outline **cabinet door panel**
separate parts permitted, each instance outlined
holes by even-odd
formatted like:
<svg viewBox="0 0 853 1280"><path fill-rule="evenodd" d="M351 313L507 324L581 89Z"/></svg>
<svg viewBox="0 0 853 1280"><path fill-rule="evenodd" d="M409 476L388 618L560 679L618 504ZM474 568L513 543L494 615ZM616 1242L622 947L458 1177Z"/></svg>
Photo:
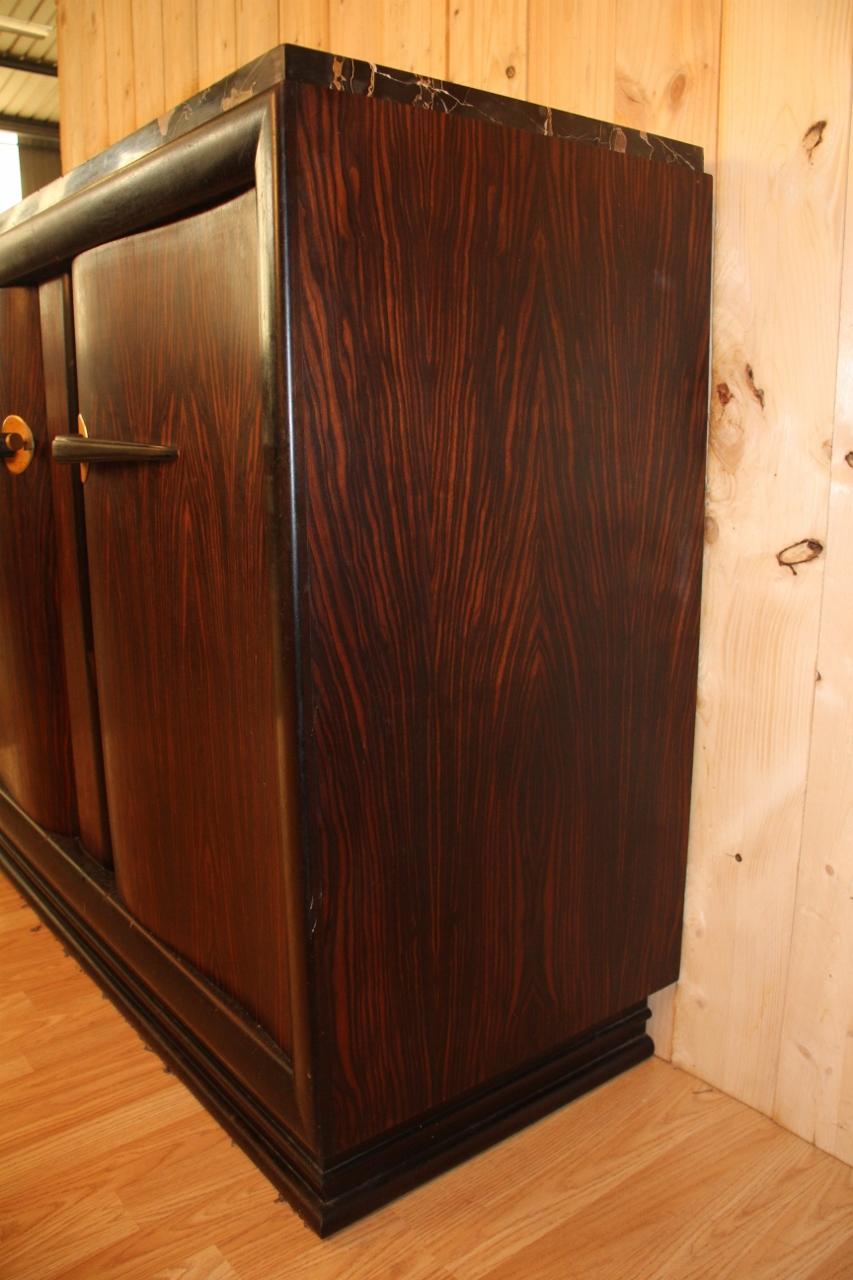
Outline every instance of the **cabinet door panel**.
<svg viewBox="0 0 853 1280"><path fill-rule="evenodd" d="M256 196L252 190L223 205L173 224L89 251L74 262L73 283L80 409L91 437L177 445L178 460L154 465L92 465L84 488L94 633L113 855L118 891L138 918L243 1004L287 1048L290 1042L283 866L283 806L279 733L282 715L272 549L272 452L265 439Z"/></svg>
<svg viewBox="0 0 853 1280"><path fill-rule="evenodd" d="M56 537L51 499L51 475L45 421L45 405L38 294L35 288L0 289L0 330L4 355L0 365L0 421L12 412L24 419L34 434L35 450L31 465L21 474L12 474L0 460L0 726L0 782L26 813L50 831L73 835L76 822L68 715L56 588Z"/></svg>

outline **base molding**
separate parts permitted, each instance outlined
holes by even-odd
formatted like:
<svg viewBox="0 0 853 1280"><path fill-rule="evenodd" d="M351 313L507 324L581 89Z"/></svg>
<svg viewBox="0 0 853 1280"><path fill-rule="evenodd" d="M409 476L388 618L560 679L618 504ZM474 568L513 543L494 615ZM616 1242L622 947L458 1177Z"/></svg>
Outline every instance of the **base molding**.
<svg viewBox="0 0 853 1280"><path fill-rule="evenodd" d="M410 1123L395 1134L358 1151L325 1171L321 1234L329 1234L418 1185L456 1165L651 1056L654 1045L644 1028L651 1011L642 1003L570 1042L556 1053L522 1068Z"/></svg>
<svg viewBox="0 0 853 1280"><path fill-rule="evenodd" d="M5 834L0 834L0 867L109 997L312 1228L320 1235L327 1235L455 1165L650 1056L654 1047L644 1028L650 1012L643 1002L568 1042L557 1051L490 1082L372 1142L323 1164L260 1105L257 1096L218 1063L199 1041L193 1027L184 1023L151 992L144 972L133 969L116 945L94 933L83 908L68 901L50 880ZM282 1072L282 1091L293 1086ZM40 836L46 845L55 846L50 837Z"/></svg>

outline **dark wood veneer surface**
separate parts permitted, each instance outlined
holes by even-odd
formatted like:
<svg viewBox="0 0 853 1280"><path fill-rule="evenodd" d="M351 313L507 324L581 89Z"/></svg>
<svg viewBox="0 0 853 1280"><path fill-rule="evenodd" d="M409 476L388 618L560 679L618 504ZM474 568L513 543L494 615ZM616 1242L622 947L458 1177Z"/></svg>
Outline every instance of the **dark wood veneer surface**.
<svg viewBox="0 0 853 1280"><path fill-rule="evenodd" d="M117 887L124 901L144 924L239 1000L285 1049L291 1043L280 792L278 782L279 734L285 735L276 679L270 550L272 459L264 446L261 330L259 316L256 196L252 190L202 214L91 251L75 260L73 279L80 405L90 436L179 446L178 460L154 465L91 465L84 491L105 767Z"/></svg>
<svg viewBox="0 0 853 1280"><path fill-rule="evenodd" d="M27 421L36 442L31 465L22 474L11 474L0 460L0 731L0 783L30 816L50 831L73 835L77 826L65 676L58 615L56 534L51 501L49 447L47 439L38 292L31 288L0 289L0 328L4 354L0 364L0 420L13 413Z"/></svg>
<svg viewBox="0 0 853 1280"><path fill-rule="evenodd" d="M339 1150L423 1112L634 1003L677 976L694 718L702 528L710 233L710 181L703 176L517 131L304 87L289 91L295 427L303 448L306 609L305 742L319 1016L328 1036L329 1143Z"/></svg>

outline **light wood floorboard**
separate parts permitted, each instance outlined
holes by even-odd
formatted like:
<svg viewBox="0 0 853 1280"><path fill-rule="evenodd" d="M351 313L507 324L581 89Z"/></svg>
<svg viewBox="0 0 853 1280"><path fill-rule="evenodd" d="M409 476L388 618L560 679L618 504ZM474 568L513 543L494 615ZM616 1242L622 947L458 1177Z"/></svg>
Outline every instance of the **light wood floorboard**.
<svg viewBox="0 0 853 1280"><path fill-rule="evenodd" d="M436 1280L688 1280L850 1280L853 1275L853 1170L778 1127L771 1121L670 1065L652 1060L327 1241L316 1241L265 1180L117 1013L0 876L0 1277L4 1280Z"/></svg>

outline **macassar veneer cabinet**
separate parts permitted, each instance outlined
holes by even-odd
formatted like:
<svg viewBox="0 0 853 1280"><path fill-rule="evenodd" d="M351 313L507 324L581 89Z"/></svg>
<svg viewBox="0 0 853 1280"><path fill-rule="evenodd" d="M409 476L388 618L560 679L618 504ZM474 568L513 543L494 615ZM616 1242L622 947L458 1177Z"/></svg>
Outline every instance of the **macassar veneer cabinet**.
<svg viewBox="0 0 853 1280"><path fill-rule="evenodd" d="M677 977L695 708L707 392L711 193L698 148L363 63L285 45L28 199L0 221L1 465L0 861L97 980L316 1229L327 1233L648 1055L646 996Z"/></svg>

